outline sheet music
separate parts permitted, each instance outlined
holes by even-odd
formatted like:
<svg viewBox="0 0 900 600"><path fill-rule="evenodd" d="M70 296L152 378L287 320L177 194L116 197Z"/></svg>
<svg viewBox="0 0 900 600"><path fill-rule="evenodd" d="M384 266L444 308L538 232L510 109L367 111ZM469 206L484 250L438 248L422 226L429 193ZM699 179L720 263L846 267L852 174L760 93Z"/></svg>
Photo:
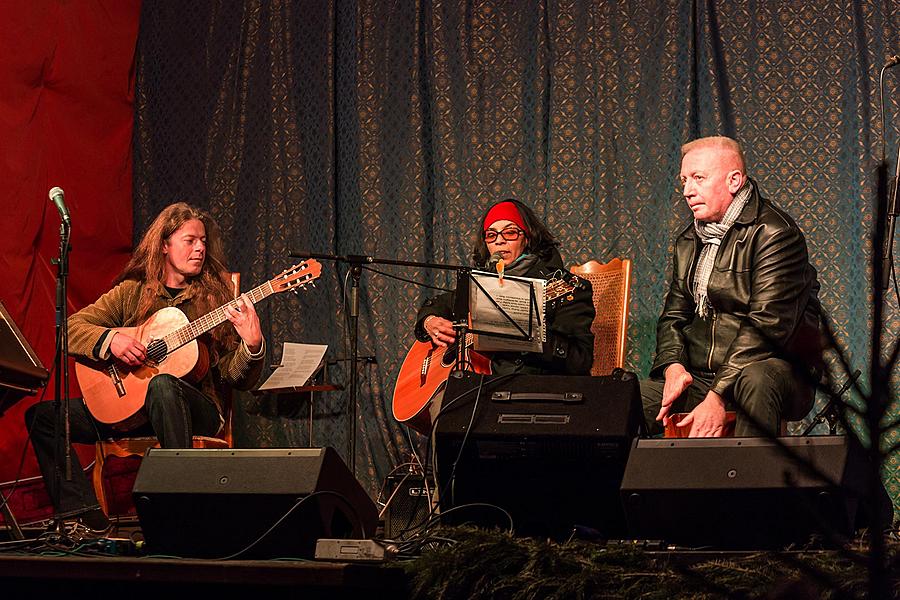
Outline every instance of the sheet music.
<svg viewBox="0 0 900 600"><path fill-rule="evenodd" d="M501 279L495 274L478 272L472 272L473 283L470 287L470 311L473 330L482 332L476 335L474 347L476 351L507 351L542 352L546 334L543 311L546 280L530 278L506 276ZM483 332L493 332L521 336L522 334L491 301L488 295L516 322L527 335L529 331L529 308L532 302L532 288L534 292L535 305L531 310L531 340L516 339L492 336ZM483 292L475 282L481 285Z"/></svg>
<svg viewBox="0 0 900 600"><path fill-rule="evenodd" d="M277 367L265 382L260 386L259 390L264 390L297 387L301 387L307 384L310 379L322 363L328 345L306 344L284 342L281 365Z"/></svg>

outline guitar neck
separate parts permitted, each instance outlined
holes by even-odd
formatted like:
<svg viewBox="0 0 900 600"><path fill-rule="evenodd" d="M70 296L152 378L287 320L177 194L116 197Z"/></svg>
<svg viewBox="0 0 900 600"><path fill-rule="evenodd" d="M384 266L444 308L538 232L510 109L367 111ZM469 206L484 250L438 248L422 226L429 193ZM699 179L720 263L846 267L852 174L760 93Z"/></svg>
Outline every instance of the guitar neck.
<svg viewBox="0 0 900 600"><path fill-rule="evenodd" d="M232 300L224 305L189 323L171 332L162 338L169 353L199 337L224 322L227 318L225 307L236 307L236 300ZM248 298L255 304L273 294L274 291L271 280L247 292Z"/></svg>

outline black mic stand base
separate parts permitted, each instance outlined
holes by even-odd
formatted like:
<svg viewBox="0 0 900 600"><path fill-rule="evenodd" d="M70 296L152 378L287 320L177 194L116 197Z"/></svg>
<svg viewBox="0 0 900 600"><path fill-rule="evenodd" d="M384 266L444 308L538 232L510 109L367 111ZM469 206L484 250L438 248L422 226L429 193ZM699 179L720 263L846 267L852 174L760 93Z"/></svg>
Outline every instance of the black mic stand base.
<svg viewBox="0 0 900 600"><path fill-rule="evenodd" d="M8 498L1 494L0 495L0 512L13 540L24 540L24 535L8 504Z"/></svg>

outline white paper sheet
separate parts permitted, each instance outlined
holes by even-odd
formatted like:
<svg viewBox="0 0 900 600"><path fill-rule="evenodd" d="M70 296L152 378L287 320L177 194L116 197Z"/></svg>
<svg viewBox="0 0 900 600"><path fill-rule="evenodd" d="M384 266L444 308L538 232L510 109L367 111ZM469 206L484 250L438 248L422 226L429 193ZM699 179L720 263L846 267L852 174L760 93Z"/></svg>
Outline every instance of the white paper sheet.
<svg viewBox="0 0 900 600"><path fill-rule="evenodd" d="M531 340L526 340L498 337L483 333L475 335L475 351L508 351L541 352L546 336L543 307L544 303L545 281L540 279L506 276L501 280L495 274L472 272L472 278L480 284L484 291L473 282L470 288L470 312L472 320L472 329L481 332L490 332L517 335L522 334L489 299L488 294L517 323L525 333L529 333L529 312L531 304L531 290L534 289L535 304L531 310Z"/></svg>
<svg viewBox="0 0 900 600"><path fill-rule="evenodd" d="M297 387L305 386L322 363L324 355L327 349L327 345L306 344L284 342L281 365L275 369L268 379L260 386L259 390L264 390Z"/></svg>

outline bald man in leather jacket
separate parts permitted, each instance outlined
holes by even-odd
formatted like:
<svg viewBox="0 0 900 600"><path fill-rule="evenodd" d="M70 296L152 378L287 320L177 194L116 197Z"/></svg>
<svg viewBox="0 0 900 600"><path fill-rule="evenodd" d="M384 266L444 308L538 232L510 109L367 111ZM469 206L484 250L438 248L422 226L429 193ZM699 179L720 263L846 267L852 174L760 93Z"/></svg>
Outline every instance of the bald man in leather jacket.
<svg viewBox="0 0 900 600"><path fill-rule="evenodd" d="M672 278L657 329L657 354L648 379L641 383L645 417L650 433L657 433L676 411L690 411L679 425L690 428L690 437L716 437L724 434L726 407L737 412L735 436L777 434L781 420L801 419L813 405L815 385L822 371L819 288L815 269L810 265L804 235L788 214L760 195L757 185L746 175L743 154L738 143L726 137L698 138L683 147L680 179L685 199L695 219L675 240Z"/></svg>

